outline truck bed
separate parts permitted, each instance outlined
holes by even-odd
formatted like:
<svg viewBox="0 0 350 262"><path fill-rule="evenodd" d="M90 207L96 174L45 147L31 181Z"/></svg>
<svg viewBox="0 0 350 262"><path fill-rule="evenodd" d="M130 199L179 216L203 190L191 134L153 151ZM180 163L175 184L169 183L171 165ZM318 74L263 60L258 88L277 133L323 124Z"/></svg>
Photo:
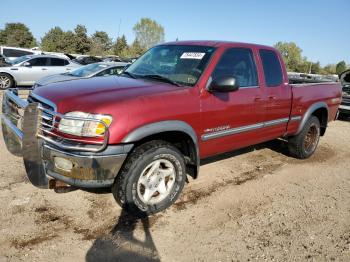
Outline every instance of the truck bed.
<svg viewBox="0 0 350 262"><path fill-rule="evenodd" d="M304 115L307 109L313 104L320 102L320 97L323 97L322 102L326 103L328 107L328 121L334 120L336 116L338 106L339 106L341 94L341 88L339 82L325 82L321 83L317 83L291 84L293 97L291 115Z"/></svg>

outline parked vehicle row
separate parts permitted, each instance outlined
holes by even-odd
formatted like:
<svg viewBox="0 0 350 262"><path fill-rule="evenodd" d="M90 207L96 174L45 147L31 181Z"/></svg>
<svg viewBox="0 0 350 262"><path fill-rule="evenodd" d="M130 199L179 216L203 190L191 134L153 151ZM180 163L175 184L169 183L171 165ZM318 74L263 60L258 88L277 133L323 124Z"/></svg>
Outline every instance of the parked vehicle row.
<svg viewBox="0 0 350 262"><path fill-rule="evenodd" d="M119 56L111 55L105 56L103 57L87 55L73 54L64 53L56 52L48 52L37 49L20 48L14 47L0 46L0 57L2 57L8 61L14 60L19 57L23 56L32 55L40 55L38 54L47 55L51 55L59 57L64 59L71 60L81 65L85 65L98 62L124 62L129 63L135 61L137 57L127 58L120 58Z"/></svg>
<svg viewBox="0 0 350 262"><path fill-rule="evenodd" d="M342 101L340 106L339 107L339 117L346 116L350 116L350 70L347 70L340 75L340 79L342 86Z"/></svg>
<svg viewBox="0 0 350 262"><path fill-rule="evenodd" d="M17 85L20 86L32 86L37 80L41 78L49 75L63 73L82 66L69 60L55 56L45 55L28 55L26 56L21 56L9 62L12 65L0 67L0 88L3 89L11 88Z"/></svg>
<svg viewBox="0 0 350 262"><path fill-rule="evenodd" d="M83 66L75 61L51 55L32 55L30 56L23 56L13 60L0 68L0 89L4 89L11 88L15 86L31 86L33 85L38 86L58 81L63 81L72 80L78 78L87 78L97 76L118 75L128 63L118 62L120 63L111 63L103 62L91 64ZM73 69L77 69L72 72Z"/></svg>
<svg viewBox="0 0 350 262"><path fill-rule="evenodd" d="M128 211L141 216L153 214L170 206L180 195L188 175L197 178L201 159L243 147L282 137L287 141L290 154L296 158L303 159L310 157L316 150L320 137L325 134L328 122L335 119L341 99L341 87L339 83L290 84L281 55L272 47L250 44L210 41L178 41L153 47L133 63L118 77L100 77L53 83L35 88L26 101L19 98L16 89L6 90L3 101L2 130L7 149L12 153L23 158L28 178L33 185L42 188L55 188L57 180L71 186L86 188L109 187L119 205Z"/></svg>
<svg viewBox="0 0 350 262"><path fill-rule="evenodd" d="M79 79L95 77L102 76L119 75L123 70L128 63L119 62L117 63L99 62L101 63L95 63L80 67L74 70L60 74L56 74L47 76L36 81L32 88L36 88L40 86L47 85L53 83Z"/></svg>

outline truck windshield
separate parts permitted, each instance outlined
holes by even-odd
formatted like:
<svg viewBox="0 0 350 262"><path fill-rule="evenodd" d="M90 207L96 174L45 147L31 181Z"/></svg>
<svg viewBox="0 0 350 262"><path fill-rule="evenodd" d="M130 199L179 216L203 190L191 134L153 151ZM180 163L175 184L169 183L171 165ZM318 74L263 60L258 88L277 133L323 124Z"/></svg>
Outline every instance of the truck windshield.
<svg viewBox="0 0 350 262"><path fill-rule="evenodd" d="M195 85L205 69L215 49L215 47L187 45L160 45L152 48L132 64L124 73L130 77L139 78L145 78L180 85L192 86Z"/></svg>

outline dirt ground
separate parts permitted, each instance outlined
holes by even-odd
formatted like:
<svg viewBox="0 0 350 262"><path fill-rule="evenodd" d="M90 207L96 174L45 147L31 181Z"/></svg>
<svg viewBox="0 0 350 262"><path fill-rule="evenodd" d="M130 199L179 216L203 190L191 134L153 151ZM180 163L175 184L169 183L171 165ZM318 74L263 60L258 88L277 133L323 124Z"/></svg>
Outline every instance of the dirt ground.
<svg viewBox="0 0 350 262"><path fill-rule="evenodd" d="M140 221L122 212L109 192L90 192L79 190L66 193L56 193L50 190L41 190L34 187L27 181L21 159L11 155L6 151L2 136L0 143L0 262L15 261L217 261L350 261L350 121L337 121L330 124L326 134L321 140L315 155L307 160L302 161L287 157L285 145L280 141L274 141L203 161L199 178L187 184L181 198L167 211Z"/></svg>

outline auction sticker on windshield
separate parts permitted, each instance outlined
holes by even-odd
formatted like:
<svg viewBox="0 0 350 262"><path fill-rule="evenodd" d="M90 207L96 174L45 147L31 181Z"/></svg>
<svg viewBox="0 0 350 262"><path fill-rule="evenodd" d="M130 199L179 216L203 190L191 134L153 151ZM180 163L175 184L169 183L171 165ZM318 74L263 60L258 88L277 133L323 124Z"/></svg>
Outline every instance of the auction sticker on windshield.
<svg viewBox="0 0 350 262"><path fill-rule="evenodd" d="M200 60L204 57L205 53L193 52L186 52L182 54L180 58L183 59L196 59Z"/></svg>

